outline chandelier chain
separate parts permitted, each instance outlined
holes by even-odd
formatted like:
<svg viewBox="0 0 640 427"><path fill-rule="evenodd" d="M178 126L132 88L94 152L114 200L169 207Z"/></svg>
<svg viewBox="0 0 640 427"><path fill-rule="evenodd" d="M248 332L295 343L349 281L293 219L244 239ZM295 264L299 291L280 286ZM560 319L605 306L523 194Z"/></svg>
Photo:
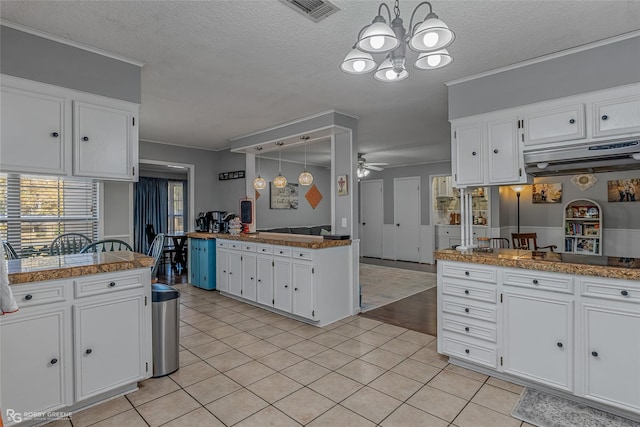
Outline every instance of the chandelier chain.
<svg viewBox="0 0 640 427"><path fill-rule="evenodd" d="M397 19L400 15L399 0L395 0L394 12Z"/></svg>

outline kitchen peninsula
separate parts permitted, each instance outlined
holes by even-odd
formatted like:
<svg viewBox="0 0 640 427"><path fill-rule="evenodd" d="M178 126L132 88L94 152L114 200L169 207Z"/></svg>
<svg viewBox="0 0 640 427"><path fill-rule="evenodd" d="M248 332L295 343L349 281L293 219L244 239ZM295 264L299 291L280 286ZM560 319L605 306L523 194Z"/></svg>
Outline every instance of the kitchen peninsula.
<svg viewBox="0 0 640 427"><path fill-rule="evenodd" d="M106 399L135 390L138 382L152 375L151 326L151 285L150 267L154 262L153 258L133 252L107 252L103 253L25 258L8 261L9 281L20 310L0 317L0 334L3 343L0 353L0 366L1 378L0 395L4 410L11 409L18 413L61 411L74 411ZM23 425L43 422L24 418Z"/></svg>
<svg viewBox="0 0 640 427"><path fill-rule="evenodd" d="M351 315L353 303L352 267L353 263L351 240L327 240L319 236L298 235L262 232L253 234L190 233L190 260L200 256L199 268L214 259L216 287L222 294L319 326L323 326ZM200 254L194 254L191 248L200 246L191 242L198 239L215 240L215 254L209 253L204 260Z"/></svg>
<svg viewBox="0 0 640 427"><path fill-rule="evenodd" d="M467 251L443 250L433 253L438 262L438 352L448 355L451 363L560 395L640 421L640 274L640 259L498 249L490 253Z"/></svg>

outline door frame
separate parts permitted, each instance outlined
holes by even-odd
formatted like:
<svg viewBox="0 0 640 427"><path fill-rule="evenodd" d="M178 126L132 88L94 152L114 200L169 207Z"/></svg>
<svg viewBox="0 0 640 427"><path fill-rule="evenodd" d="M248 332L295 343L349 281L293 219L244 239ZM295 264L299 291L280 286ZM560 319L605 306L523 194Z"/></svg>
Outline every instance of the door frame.
<svg viewBox="0 0 640 427"><path fill-rule="evenodd" d="M363 202L363 196L364 192L361 186L365 183L373 183L378 182L381 184L382 204L382 210L383 208L382 217L382 222L380 231L381 235L381 248L380 246L381 254L380 259L384 259L383 255L384 253L384 241L383 237L384 223L384 179L372 179L370 180L364 180L360 181L359 201L358 222L360 241L362 241L363 232L362 223L362 211L364 203ZM362 257L362 248L360 251L360 257Z"/></svg>
<svg viewBox="0 0 640 427"><path fill-rule="evenodd" d="M394 227L397 223L397 212L396 208L397 204L397 195L396 186L397 182L402 181L417 180L418 184L418 193L421 198L421 176L411 176L407 177L397 177L393 179L394 189L394 219L393 223ZM420 238L421 216L421 201L419 199L417 209L418 207L418 226L416 230L418 234L418 263L420 262L422 249L422 243ZM397 254L397 237L395 231L394 234L396 243L395 254L396 260L398 259Z"/></svg>

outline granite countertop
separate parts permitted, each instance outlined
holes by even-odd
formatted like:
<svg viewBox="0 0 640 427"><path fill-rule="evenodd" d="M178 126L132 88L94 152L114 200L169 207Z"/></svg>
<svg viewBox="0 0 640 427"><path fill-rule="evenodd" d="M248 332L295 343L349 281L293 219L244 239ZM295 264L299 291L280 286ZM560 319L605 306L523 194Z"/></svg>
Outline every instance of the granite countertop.
<svg viewBox="0 0 640 427"><path fill-rule="evenodd" d="M106 252L86 254L77 254L58 256L47 256L17 259L8 261L9 282L11 285L68 278L93 274L104 273L153 266L154 258L142 254L129 251L116 251L114 252Z"/></svg>
<svg viewBox="0 0 640 427"><path fill-rule="evenodd" d="M483 264L552 272L631 280L640 280L640 258L635 258L581 255L538 251L539 252L509 249L496 249L492 252L460 251L453 249L446 249L433 252L435 259Z"/></svg>
<svg viewBox="0 0 640 427"><path fill-rule="evenodd" d="M321 236L300 235L283 233L279 233L261 232L253 234L244 234L234 235L223 233L194 232L186 235L191 238L208 239L218 239L233 240L267 244L288 246L311 249L323 249L351 245L351 240L326 240Z"/></svg>

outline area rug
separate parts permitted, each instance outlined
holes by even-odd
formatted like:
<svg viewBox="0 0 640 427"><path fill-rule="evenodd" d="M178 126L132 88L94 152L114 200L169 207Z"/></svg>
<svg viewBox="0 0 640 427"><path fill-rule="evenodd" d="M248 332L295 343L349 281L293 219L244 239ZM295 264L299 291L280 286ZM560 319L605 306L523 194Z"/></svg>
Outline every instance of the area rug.
<svg viewBox="0 0 640 427"><path fill-rule="evenodd" d="M360 263L360 282L362 299L361 306L361 312L365 312L391 303L415 294L436 286L436 274L432 273L366 264Z"/></svg>
<svg viewBox="0 0 640 427"><path fill-rule="evenodd" d="M639 427L640 423L624 418L559 397L526 387L511 413L514 417L538 427Z"/></svg>

